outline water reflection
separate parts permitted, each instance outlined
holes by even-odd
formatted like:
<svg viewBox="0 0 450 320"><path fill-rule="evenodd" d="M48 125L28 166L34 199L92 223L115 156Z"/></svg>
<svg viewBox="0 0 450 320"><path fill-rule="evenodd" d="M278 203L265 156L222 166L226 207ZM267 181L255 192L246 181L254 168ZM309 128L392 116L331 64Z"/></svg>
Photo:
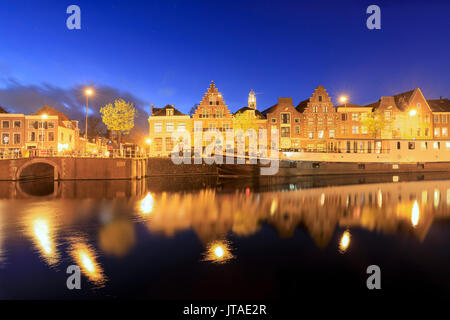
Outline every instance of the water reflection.
<svg viewBox="0 0 450 320"><path fill-rule="evenodd" d="M22 222L26 234L31 240L35 248L38 252L40 256L44 261L51 266L55 265L59 262L60 255L57 249L57 240L58 224L56 220L57 218L54 211L45 204L45 203L39 203L32 207L25 208L25 215Z"/></svg>
<svg viewBox="0 0 450 320"><path fill-rule="evenodd" d="M91 281L96 285L99 286L103 285L106 279L102 268L97 261L97 255L95 249L86 242L87 241L80 237L74 237L69 240L71 244L69 249L69 253L74 261L76 265L80 267L82 273Z"/></svg>
<svg viewBox="0 0 450 320"><path fill-rule="evenodd" d="M205 255L204 261L207 261L215 263L225 263L229 261L234 258L233 254L231 252L231 246L229 241L223 240L215 240L217 241L213 241L207 245L207 249Z"/></svg>
<svg viewBox="0 0 450 320"><path fill-rule="evenodd" d="M350 243L351 237L351 236L348 230L346 230L343 234L340 241L339 245L339 249L341 253L344 253L347 249Z"/></svg>

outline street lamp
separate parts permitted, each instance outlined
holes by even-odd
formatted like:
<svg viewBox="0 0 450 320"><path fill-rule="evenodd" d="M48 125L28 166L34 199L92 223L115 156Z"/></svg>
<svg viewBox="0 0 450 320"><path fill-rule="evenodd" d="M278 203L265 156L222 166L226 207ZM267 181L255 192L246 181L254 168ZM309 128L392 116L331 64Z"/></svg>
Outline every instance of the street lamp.
<svg viewBox="0 0 450 320"><path fill-rule="evenodd" d="M88 121L88 100L89 96L93 94L93 90L89 88L85 90L86 98L86 114L85 131L85 136L86 142L87 144L87 139Z"/></svg>
<svg viewBox="0 0 450 320"><path fill-rule="evenodd" d="M409 113L411 117L413 117L417 115L417 110L413 109L411 109Z"/></svg>
<svg viewBox="0 0 450 320"><path fill-rule="evenodd" d="M48 118L49 117L45 114L43 114L41 118L42 118L41 123L41 147L43 150L44 134L44 120Z"/></svg>
<svg viewBox="0 0 450 320"><path fill-rule="evenodd" d="M145 141L148 146L148 156L150 153L150 146L152 142L152 139L151 138L147 138L146 141Z"/></svg>
<svg viewBox="0 0 450 320"><path fill-rule="evenodd" d="M343 103L344 103L344 108L346 105L347 100L348 102L348 97L344 96L341 96L339 99L340 102Z"/></svg>

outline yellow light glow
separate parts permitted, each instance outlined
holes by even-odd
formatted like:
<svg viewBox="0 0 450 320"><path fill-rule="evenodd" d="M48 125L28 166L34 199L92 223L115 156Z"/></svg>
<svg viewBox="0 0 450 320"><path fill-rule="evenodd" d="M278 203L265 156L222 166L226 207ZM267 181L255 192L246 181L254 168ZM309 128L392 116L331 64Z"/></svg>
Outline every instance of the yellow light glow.
<svg viewBox="0 0 450 320"><path fill-rule="evenodd" d="M204 260L216 263L224 263L235 257L231 254L230 247L230 246L228 242L224 240L216 240L218 241L214 241L208 245Z"/></svg>
<svg viewBox="0 0 450 320"><path fill-rule="evenodd" d="M106 157L109 157L110 156L110 152L108 151L106 151L105 154Z"/></svg>
<svg viewBox="0 0 450 320"><path fill-rule="evenodd" d="M273 216L275 213L277 209L278 203L277 205L277 200L275 199L273 199L271 203L270 211L270 215Z"/></svg>
<svg viewBox="0 0 450 320"><path fill-rule="evenodd" d="M378 190L378 199L377 204L378 202L378 207L381 208L382 206L383 199L381 190Z"/></svg>
<svg viewBox="0 0 450 320"><path fill-rule="evenodd" d="M345 231L342 236L339 245L339 249L341 253L345 252L347 249L349 245L351 240L351 236L349 232L350 231Z"/></svg>
<svg viewBox="0 0 450 320"><path fill-rule="evenodd" d="M153 211L154 207L154 199L151 193L149 192L141 201L139 205L139 207L141 214L146 215L150 214Z"/></svg>
<svg viewBox="0 0 450 320"><path fill-rule="evenodd" d="M42 119L47 119L48 118L47 114L43 114L42 117Z"/></svg>
<svg viewBox="0 0 450 320"><path fill-rule="evenodd" d="M348 97L344 96L341 96L339 99L340 102L343 103L344 103L348 101Z"/></svg>
<svg viewBox="0 0 450 320"><path fill-rule="evenodd" d="M416 116L417 114L417 110L413 109L411 109L409 113L411 117L412 116Z"/></svg>
<svg viewBox="0 0 450 320"><path fill-rule="evenodd" d="M96 254L93 248L80 239L71 239L72 244L70 248L70 254L76 263L80 268L83 274L87 276L89 280L97 284L100 284L104 282L105 278L103 271L100 265L96 260L97 259Z"/></svg>
<svg viewBox="0 0 450 320"><path fill-rule="evenodd" d="M92 95L93 94L93 90L89 88L85 90L85 94L88 96Z"/></svg>
<svg viewBox="0 0 450 320"><path fill-rule="evenodd" d="M146 144L150 145L152 143L152 139L151 138L147 138L146 140Z"/></svg>
<svg viewBox="0 0 450 320"><path fill-rule="evenodd" d="M34 217L29 220L27 219L29 234L32 240L34 245L37 249L42 257L49 265L55 265L58 261L59 257L54 239L54 231L52 227L52 222L48 219L44 217L40 216L38 217Z"/></svg>
<svg viewBox="0 0 450 320"><path fill-rule="evenodd" d="M61 151L67 150L69 149L69 145L67 144L62 144L58 143L58 152L63 152Z"/></svg>
<svg viewBox="0 0 450 320"><path fill-rule="evenodd" d="M420 211L417 200L416 200L412 208L411 217L411 222L414 227L416 227L418 224L420 216Z"/></svg>

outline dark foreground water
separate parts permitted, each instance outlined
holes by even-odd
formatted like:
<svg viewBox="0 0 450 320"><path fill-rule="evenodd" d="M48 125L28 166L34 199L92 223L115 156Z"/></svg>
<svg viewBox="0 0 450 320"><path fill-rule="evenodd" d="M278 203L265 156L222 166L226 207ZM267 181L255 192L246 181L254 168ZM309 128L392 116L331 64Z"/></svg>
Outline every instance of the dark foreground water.
<svg viewBox="0 0 450 320"><path fill-rule="evenodd" d="M252 180L221 180L215 177L153 178L142 181L107 181L16 183L0 182L0 299L133 298L170 299L277 299L359 297L374 293L366 288L366 267L377 264L381 269L382 294L394 298L406 295L441 298L450 296L450 181L441 175L413 176L373 176ZM68 290L66 285L68 265L80 265L82 273L82 290Z"/></svg>

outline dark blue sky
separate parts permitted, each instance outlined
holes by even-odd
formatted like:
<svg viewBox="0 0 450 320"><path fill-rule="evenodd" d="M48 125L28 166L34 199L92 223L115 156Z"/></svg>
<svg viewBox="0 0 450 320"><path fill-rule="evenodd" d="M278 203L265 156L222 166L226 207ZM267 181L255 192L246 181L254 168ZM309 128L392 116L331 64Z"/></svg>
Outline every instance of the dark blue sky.
<svg viewBox="0 0 450 320"><path fill-rule="evenodd" d="M16 111L26 112L47 102L58 108L60 104L70 109L82 110L83 96L76 91L87 83L99 88L97 96L92 99L93 108L97 109L105 102L119 95L134 99L139 108L146 109L152 101L157 106L174 103L184 113L200 101L211 80L215 82L233 112L245 104L250 88L258 92L258 106L261 110L274 104L280 96L293 97L295 103L309 97L317 85L322 84L333 97L343 94L348 94L352 103L363 104L378 100L381 95L390 95L418 87L422 89L427 98L450 97L450 1L309 1L172 1L124 1L70 0L47 1L1 0L0 5L0 105ZM81 7L81 30L72 31L66 28L66 7L74 3ZM381 7L381 30L367 30L366 25L366 7L375 3Z"/></svg>

